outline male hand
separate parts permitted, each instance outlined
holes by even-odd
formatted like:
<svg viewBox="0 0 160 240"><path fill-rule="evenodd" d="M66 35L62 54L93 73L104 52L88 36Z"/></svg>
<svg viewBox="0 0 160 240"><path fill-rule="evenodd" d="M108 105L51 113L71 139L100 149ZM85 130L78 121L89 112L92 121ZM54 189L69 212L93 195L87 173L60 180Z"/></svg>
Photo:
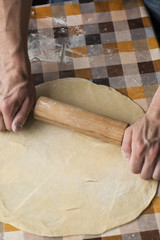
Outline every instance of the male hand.
<svg viewBox="0 0 160 240"><path fill-rule="evenodd" d="M5 67L3 66L0 72L0 131L9 130L9 131L13 130L14 132L20 130L26 121L29 114L34 104L35 98L35 88L31 80L31 77L29 60L26 61L19 58L11 59L5 63Z"/></svg>
<svg viewBox="0 0 160 240"><path fill-rule="evenodd" d="M142 179L146 179L145 180L153 178L154 179L160 180L160 118L159 114L147 114L131 126L126 129L122 145L122 152L128 161L129 166L132 172L136 174L140 174Z"/></svg>

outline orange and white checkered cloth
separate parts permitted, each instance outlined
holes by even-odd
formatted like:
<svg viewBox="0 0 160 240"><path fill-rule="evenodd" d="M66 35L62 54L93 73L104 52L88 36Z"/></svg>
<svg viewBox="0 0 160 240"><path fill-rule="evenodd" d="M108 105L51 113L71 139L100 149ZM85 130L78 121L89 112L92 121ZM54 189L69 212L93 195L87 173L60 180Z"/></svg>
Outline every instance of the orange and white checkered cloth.
<svg viewBox="0 0 160 240"><path fill-rule="evenodd" d="M76 0L72 1L67 1L54 4L40 6L32 8L29 29L28 46L31 63L33 82L37 84L55 79L67 77L82 77L99 84L110 86L127 95L146 110L152 99L160 81L160 50L147 12L141 0ZM95 238L101 240L156 240L160 239L160 188L157 195L147 210L145 210L141 216L132 222L98 236L88 236L66 237L64 238L78 240ZM41 237L23 232L7 224L0 223L0 240L51 240L52 238Z"/></svg>

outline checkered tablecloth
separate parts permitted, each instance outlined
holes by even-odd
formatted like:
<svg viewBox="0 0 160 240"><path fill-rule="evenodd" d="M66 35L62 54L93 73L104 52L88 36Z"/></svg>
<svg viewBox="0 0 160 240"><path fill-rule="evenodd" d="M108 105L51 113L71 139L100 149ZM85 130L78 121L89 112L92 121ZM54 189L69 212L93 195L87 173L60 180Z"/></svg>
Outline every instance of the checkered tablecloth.
<svg viewBox="0 0 160 240"><path fill-rule="evenodd" d="M141 0L85 0L63 1L62 0L53 4L40 6L32 8L29 29L28 46L31 63L33 80L36 85L44 82L59 78L70 77L82 77L99 84L110 86L127 95L145 109L146 111L159 84L160 78L160 50L147 12ZM156 197L150 206L145 210L141 216L132 222L98 236L87 236L65 237L66 240L80 240L84 239L107 240L160 240L160 188ZM52 238L42 237L23 232L7 224L0 223L0 240L51 240ZM53 238L55 240L60 240L63 238Z"/></svg>

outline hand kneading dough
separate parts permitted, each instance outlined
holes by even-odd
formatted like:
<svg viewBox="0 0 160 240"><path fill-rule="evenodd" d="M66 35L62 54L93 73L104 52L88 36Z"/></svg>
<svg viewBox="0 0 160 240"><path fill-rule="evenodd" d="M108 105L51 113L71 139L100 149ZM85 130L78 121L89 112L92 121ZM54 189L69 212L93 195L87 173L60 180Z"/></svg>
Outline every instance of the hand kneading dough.
<svg viewBox="0 0 160 240"><path fill-rule="evenodd" d="M157 181L145 181L141 179L139 175L135 175L130 172L125 160L121 154L120 147L105 143L78 133L34 120L31 116L23 130L18 133L0 133L0 221L11 224L25 231L40 235L49 236L61 236L81 234L99 234L115 227L126 223L136 218L149 204L156 193L157 185ZM102 114L131 123L135 122L139 118L144 114L141 108L129 99L111 88L94 84L84 79L68 78L49 82L42 84L37 87L37 94L53 98L97 113Z"/></svg>

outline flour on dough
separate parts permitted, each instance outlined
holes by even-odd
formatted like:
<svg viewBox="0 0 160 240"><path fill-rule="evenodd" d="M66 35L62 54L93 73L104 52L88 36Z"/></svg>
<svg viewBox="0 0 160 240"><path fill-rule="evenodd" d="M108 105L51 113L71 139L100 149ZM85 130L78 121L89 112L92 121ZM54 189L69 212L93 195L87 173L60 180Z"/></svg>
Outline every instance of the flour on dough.
<svg viewBox="0 0 160 240"><path fill-rule="evenodd" d="M30 118L22 131L18 133L0 133L0 221L11 224L18 228L38 235L51 236L61 236L85 234L99 234L123 224L130 222L138 216L149 204L156 193L157 185L157 181L152 180L148 181L142 180L139 175L132 174L129 169L122 155L119 147L109 144L97 140L66 129L61 128L34 120L31 115ZM49 82L42 84L37 87L37 96L47 96L97 113L106 115L132 124L134 122L144 114L141 108L128 98L109 87L94 84L84 79L69 78Z"/></svg>

